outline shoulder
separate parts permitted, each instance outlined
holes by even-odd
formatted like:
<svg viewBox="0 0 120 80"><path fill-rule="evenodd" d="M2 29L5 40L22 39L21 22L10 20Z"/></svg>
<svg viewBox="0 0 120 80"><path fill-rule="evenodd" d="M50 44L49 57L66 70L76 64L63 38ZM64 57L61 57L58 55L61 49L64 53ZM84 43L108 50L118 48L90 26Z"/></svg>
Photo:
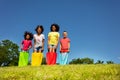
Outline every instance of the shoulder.
<svg viewBox="0 0 120 80"><path fill-rule="evenodd" d="M60 33L59 32L55 32L56 35L60 35Z"/></svg>
<svg viewBox="0 0 120 80"><path fill-rule="evenodd" d="M67 38L68 41L71 41L69 40L71 39Z"/></svg>
<svg viewBox="0 0 120 80"><path fill-rule="evenodd" d="M55 35L55 32L49 32L48 35L49 36Z"/></svg>
<svg viewBox="0 0 120 80"><path fill-rule="evenodd" d="M57 34L61 34L59 32L55 32Z"/></svg>
<svg viewBox="0 0 120 80"><path fill-rule="evenodd" d="M32 40L29 40L29 43L32 43Z"/></svg>
<svg viewBox="0 0 120 80"><path fill-rule="evenodd" d="M48 35L51 35L52 33L53 32L49 32Z"/></svg>
<svg viewBox="0 0 120 80"><path fill-rule="evenodd" d="M22 42L23 44L25 40L22 40Z"/></svg>
<svg viewBox="0 0 120 80"><path fill-rule="evenodd" d="M61 38L60 41L61 43L63 40L63 38Z"/></svg>
<svg viewBox="0 0 120 80"><path fill-rule="evenodd" d="M43 34L41 34L41 37L45 37L45 35Z"/></svg>
<svg viewBox="0 0 120 80"><path fill-rule="evenodd" d="M41 36L44 36L44 34L41 34Z"/></svg>
<svg viewBox="0 0 120 80"><path fill-rule="evenodd" d="M38 34L34 34L34 37L38 36L36 35Z"/></svg>

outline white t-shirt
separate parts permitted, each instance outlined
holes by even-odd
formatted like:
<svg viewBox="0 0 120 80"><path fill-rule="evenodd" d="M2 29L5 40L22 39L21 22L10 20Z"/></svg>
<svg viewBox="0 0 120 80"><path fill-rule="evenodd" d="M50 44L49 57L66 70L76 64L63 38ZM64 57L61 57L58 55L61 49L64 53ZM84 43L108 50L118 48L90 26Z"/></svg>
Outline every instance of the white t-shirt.
<svg viewBox="0 0 120 80"><path fill-rule="evenodd" d="M45 37L44 34L39 35L39 36L36 34L34 34L34 38L36 41L35 47L43 46L42 45L42 40L46 38Z"/></svg>

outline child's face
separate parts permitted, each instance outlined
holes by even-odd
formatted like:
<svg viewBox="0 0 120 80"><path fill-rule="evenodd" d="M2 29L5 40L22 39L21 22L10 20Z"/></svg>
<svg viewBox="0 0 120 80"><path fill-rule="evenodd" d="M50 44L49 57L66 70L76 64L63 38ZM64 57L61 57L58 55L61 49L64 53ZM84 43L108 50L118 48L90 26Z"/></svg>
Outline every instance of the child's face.
<svg viewBox="0 0 120 80"><path fill-rule="evenodd" d="M52 30L55 31L56 31L56 27L54 26L52 26Z"/></svg>
<svg viewBox="0 0 120 80"><path fill-rule="evenodd" d="M28 40L30 39L30 35L27 34L26 37L27 41Z"/></svg>
<svg viewBox="0 0 120 80"><path fill-rule="evenodd" d="M66 38L67 36L67 32L63 32L63 37Z"/></svg>
<svg viewBox="0 0 120 80"><path fill-rule="evenodd" d="M39 35L42 31L42 29L40 28L39 29L38 27L37 32Z"/></svg>

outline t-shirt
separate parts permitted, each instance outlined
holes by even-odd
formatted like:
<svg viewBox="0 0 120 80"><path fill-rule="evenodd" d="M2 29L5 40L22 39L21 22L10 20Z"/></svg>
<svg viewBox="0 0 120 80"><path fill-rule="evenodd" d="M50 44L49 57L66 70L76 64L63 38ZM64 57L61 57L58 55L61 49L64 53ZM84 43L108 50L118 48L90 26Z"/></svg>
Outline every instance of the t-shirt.
<svg viewBox="0 0 120 80"><path fill-rule="evenodd" d="M68 47L68 43L70 43L70 39L68 38L62 38L61 40L60 38L61 50L68 50L69 46Z"/></svg>
<svg viewBox="0 0 120 80"><path fill-rule="evenodd" d="M50 40L48 44L53 45L57 45L58 40L60 35L58 32L49 32L48 37L50 37Z"/></svg>
<svg viewBox="0 0 120 80"><path fill-rule="evenodd" d="M32 46L32 41L30 40L23 40L22 43L23 47L22 50L27 51L30 46Z"/></svg>
<svg viewBox="0 0 120 80"><path fill-rule="evenodd" d="M46 38L45 37L44 34L39 34L41 35L34 34L34 38L36 41L35 47L43 46L42 45L42 40Z"/></svg>

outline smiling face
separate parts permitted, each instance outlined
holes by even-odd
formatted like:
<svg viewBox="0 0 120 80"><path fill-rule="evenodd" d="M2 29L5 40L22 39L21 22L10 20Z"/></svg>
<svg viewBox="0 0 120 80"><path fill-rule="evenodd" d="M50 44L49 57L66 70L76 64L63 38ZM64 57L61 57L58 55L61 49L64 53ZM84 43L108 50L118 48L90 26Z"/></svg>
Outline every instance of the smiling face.
<svg viewBox="0 0 120 80"><path fill-rule="evenodd" d="M54 31L56 31L56 27L54 26L52 26L52 31L56 32Z"/></svg>
<svg viewBox="0 0 120 80"><path fill-rule="evenodd" d="M63 32L63 37L66 38L67 36L67 32Z"/></svg>
<svg viewBox="0 0 120 80"><path fill-rule="evenodd" d="M26 36L26 40L29 40L30 39L30 35L28 33Z"/></svg>
<svg viewBox="0 0 120 80"><path fill-rule="evenodd" d="M37 33L40 34L41 34L42 30L40 27L37 29Z"/></svg>

